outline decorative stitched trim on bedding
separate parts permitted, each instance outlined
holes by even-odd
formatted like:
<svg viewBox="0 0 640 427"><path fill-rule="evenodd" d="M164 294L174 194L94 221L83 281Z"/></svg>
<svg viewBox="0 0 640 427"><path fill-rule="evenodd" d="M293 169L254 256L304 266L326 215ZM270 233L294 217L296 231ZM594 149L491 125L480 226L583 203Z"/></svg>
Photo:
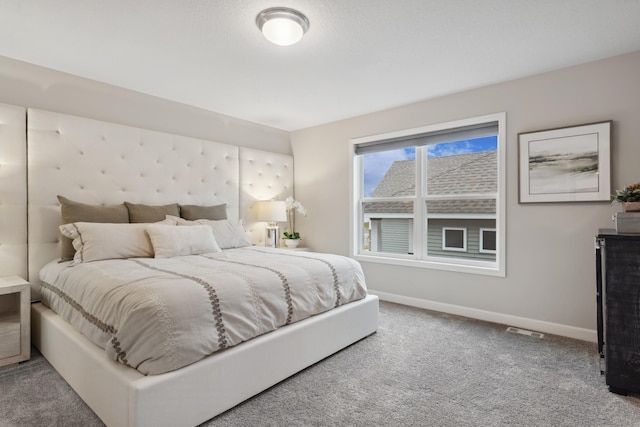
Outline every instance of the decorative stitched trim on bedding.
<svg viewBox="0 0 640 427"><path fill-rule="evenodd" d="M114 326L106 324L95 316L86 311L78 302L62 291L46 282L41 281L41 286L55 294L68 304L75 310L81 314L87 321L95 326L102 331L113 335L111 341L110 341L117 354L117 359L127 366L133 368L128 362L126 358L126 352L120 348L120 344L116 338L117 330Z"/></svg>
<svg viewBox="0 0 640 427"><path fill-rule="evenodd" d="M74 309L78 312L89 322L95 326L102 331L113 335L117 334L117 330L114 326L106 324L95 316L86 311L78 302L73 299L68 295L59 289L43 281L42 281L40 286L55 294L68 304Z"/></svg>
<svg viewBox="0 0 640 427"><path fill-rule="evenodd" d="M282 256L287 256L295 258L301 258L318 261L323 263L328 266L332 274L333 280L333 287L336 294L336 299L334 307L338 307L341 303L341 293L339 287L339 283L337 273L334 266L328 261L315 257L306 256L299 254L294 255L292 254L286 253ZM254 249L250 249L256 251L254 252L265 253L262 251L258 251Z"/></svg>
<svg viewBox="0 0 640 427"><path fill-rule="evenodd" d="M152 266L137 259L131 259L131 261L143 267L156 271L184 278L185 279L190 280L202 286L206 290L209 295L209 300L211 304L213 317L214 317L218 338L219 349L225 349L228 345L228 341L220 307L220 301L214 288L208 283L202 279L177 272Z"/></svg>
<svg viewBox="0 0 640 427"><path fill-rule="evenodd" d="M110 341L116 353L116 357L118 361L119 361L127 366L132 367L128 362L126 358L127 354L120 346L120 343L114 335Z"/></svg>
<svg viewBox="0 0 640 427"><path fill-rule="evenodd" d="M293 306L290 286L287 279L284 274L277 270L266 266L259 265L247 263L214 257L208 256L206 254L202 257L217 261L252 267L263 269L271 272L277 275L280 279L282 283L285 297L285 300L287 304L287 316L285 324L290 324L292 319L293 313Z"/></svg>
<svg viewBox="0 0 640 427"><path fill-rule="evenodd" d="M80 262L84 262L84 248L85 246L82 234L80 231L80 230L77 225L77 224L74 223L72 224L75 229L77 233L81 243L80 258Z"/></svg>
<svg viewBox="0 0 640 427"><path fill-rule="evenodd" d="M329 262L325 260L314 257L310 257L297 254L299 255L295 255L296 258L302 258L319 261L327 265L331 271L333 279L333 287L336 294L336 299L334 307L338 307L341 303L341 293L339 288L339 284L338 277L335 267ZM290 254L284 254L290 256L294 256Z"/></svg>

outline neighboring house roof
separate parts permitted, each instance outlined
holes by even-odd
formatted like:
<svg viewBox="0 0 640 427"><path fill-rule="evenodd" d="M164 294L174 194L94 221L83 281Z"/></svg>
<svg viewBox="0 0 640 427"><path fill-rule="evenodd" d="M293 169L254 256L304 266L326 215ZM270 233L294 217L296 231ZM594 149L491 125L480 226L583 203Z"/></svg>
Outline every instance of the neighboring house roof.
<svg viewBox="0 0 640 427"><path fill-rule="evenodd" d="M461 199L430 201L428 207L429 213L434 214L452 213L478 214L495 213L495 200L474 200L464 199L464 194L479 193L495 193L497 189L497 157L496 150L482 152L447 156L431 157L427 158L427 191L429 195L460 194ZM415 160L404 160L394 162L372 194L372 197L384 197L413 196L415 192ZM411 213L411 204L399 202L376 202L365 204L365 213Z"/></svg>
<svg viewBox="0 0 640 427"><path fill-rule="evenodd" d="M388 170L383 178L373 192L371 197L384 197L407 196L413 196L415 193L415 160L403 160L401 161L395 161Z"/></svg>

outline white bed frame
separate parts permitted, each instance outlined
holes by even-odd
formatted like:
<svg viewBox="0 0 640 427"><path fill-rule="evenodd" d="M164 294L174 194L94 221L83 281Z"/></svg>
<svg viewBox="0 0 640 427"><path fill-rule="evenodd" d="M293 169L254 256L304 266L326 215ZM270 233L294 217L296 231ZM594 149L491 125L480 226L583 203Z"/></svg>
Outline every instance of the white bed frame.
<svg viewBox="0 0 640 427"><path fill-rule="evenodd" d="M287 326L216 354L176 371L160 375L145 376L134 370L107 358L104 351L73 330L68 323L40 303L32 305L32 341L45 357L101 419L109 426L195 426L225 411L294 374L376 331L378 319L378 300L374 295Z"/></svg>
<svg viewBox="0 0 640 427"><path fill-rule="evenodd" d="M28 210L28 266L33 295L39 295L38 272L43 265L59 256L59 235L60 211L56 196L60 194L77 201L94 204L129 202L159 204L177 202L183 204L204 204L227 203L229 219L241 217L247 221L250 235L258 242L262 229L251 224L251 208L254 200L274 198L282 199L292 193L293 170L291 157L60 114L30 109L28 113L27 138ZM309 366L376 331L378 320L378 297L369 296L364 299L287 326L211 356L181 369L161 375L145 376L108 358L106 353L74 330L61 318L40 303L32 304L32 342L99 417L109 426L194 426L207 420Z"/></svg>

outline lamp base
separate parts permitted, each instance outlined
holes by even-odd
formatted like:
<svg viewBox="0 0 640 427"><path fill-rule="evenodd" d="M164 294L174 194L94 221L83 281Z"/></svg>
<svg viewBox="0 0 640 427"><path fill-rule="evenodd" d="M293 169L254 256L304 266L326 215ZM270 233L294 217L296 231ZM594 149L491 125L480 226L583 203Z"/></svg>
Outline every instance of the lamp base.
<svg viewBox="0 0 640 427"><path fill-rule="evenodd" d="M268 226L265 231L265 247L279 248L279 226Z"/></svg>

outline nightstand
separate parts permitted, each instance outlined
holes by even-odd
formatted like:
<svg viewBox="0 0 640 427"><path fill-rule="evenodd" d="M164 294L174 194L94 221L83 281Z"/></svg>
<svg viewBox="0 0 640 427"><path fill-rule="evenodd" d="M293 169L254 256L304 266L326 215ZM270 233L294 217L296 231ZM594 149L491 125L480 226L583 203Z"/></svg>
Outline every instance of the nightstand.
<svg viewBox="0 0 640 427"><path fill-rule="evenodd" d="M30 359L30 286L28 282L17 276L0 277L0 368L9 365L13 365L26 360Z"/></svg>
<svg viewBox="0 0 640 427"><path fill-rule="evenodd" d="M307 247L293 247L281 246L280 249L290 250L297 251L311 251L311 249Z"/></svg>

